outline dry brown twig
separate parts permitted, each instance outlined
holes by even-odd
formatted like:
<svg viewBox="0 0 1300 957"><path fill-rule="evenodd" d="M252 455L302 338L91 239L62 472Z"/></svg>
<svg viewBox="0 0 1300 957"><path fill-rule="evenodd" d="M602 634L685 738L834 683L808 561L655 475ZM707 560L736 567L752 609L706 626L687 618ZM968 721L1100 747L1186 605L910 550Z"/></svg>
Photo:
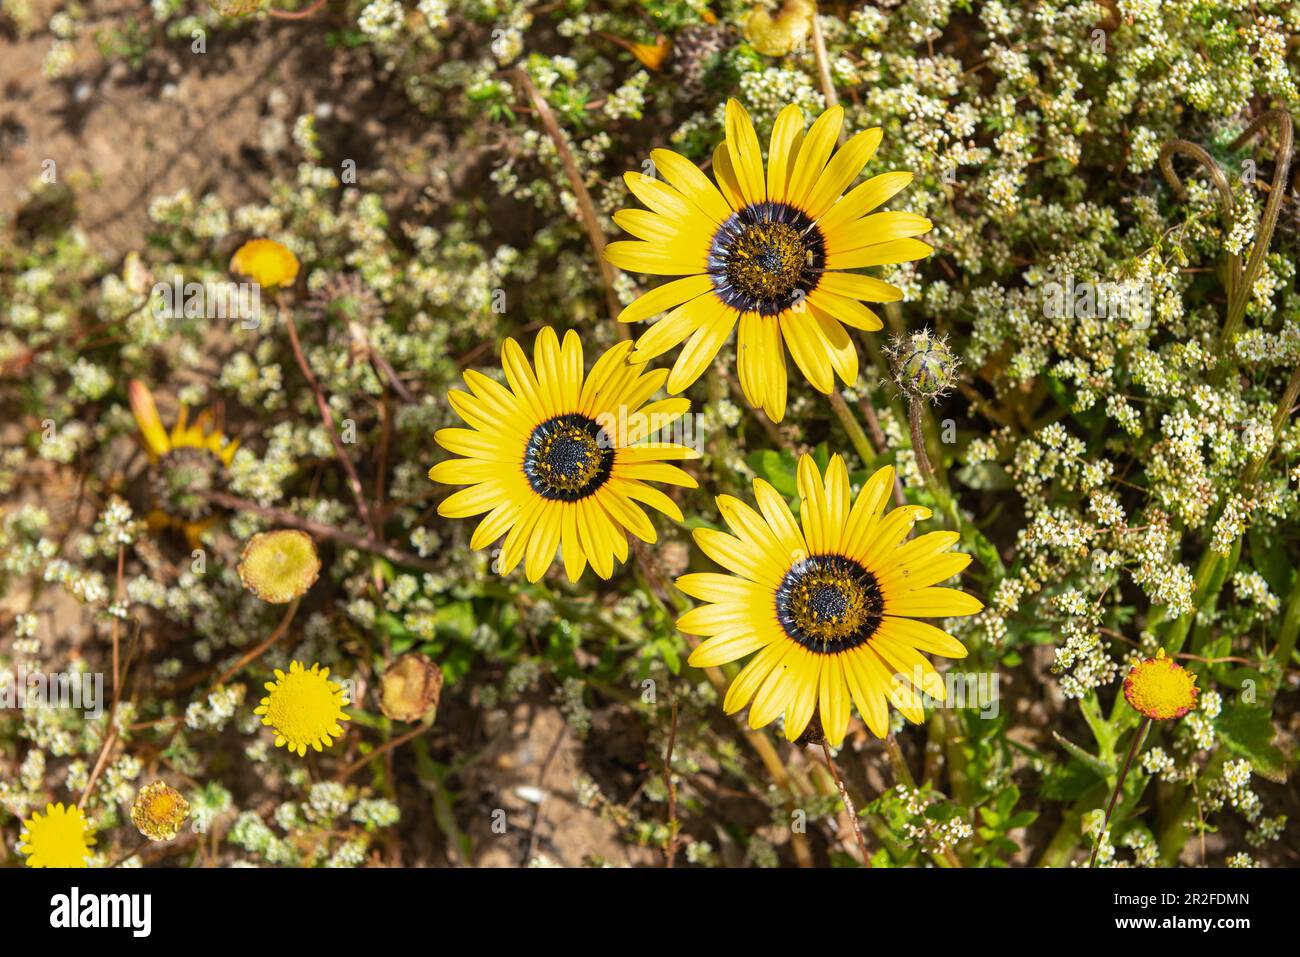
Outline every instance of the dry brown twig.
<svg viewBox="0 0 1300 957"><path fill-rule="evenodd" d="M346 472L348 484L363 522L368 528L373 528L370 512L359 476L336 430L333 415L317 379L310 367L303 352L293 316L287 309L284 316L295 358L314 395L324 424L335 450L336 456Z"/></svg>
<svg viewBox="0 0 1300 957"><path fill-rule="evenodd" d="M594 204L572 153L552 110L525 70L517 69L510 72L513 78L528 99L554 145L559 159L578 204L583 222L601 277L610 318L616 318L623 309L615 289L615 273L613 265L604 257L605 239ZM620 338L629 338L625 324L617 323Z"/></svg>

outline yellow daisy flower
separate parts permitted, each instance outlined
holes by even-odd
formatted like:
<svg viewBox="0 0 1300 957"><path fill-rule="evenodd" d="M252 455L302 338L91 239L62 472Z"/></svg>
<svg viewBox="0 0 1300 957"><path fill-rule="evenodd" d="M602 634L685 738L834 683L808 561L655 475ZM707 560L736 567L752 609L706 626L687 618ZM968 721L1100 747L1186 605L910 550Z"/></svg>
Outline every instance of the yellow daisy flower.
<svg viewBox="0 0 1300 957"><path fill-rule="evenodd" d="M620 343L600 357L584 380L582 347L577 333L567 332L562 347L555 332L547 326L536 337L533 366L515 339L507 339L501 353L508 388L471 369L463 374L470 392L450 391L450 403L471 428L441 429L434 438L443 448L468 458L445 460L428 471L433 482L470 486L447 497L437 509L443 517L460 518L487 513L471 539L471 548L480 549L505 536L498 570L508 574L523 558L527 580L538 581L560 548L568 580L577 582L588 562L602 579L612 576L615 559L627 561L629 532L648 543L656 542L656 529L637 503L647 504L681 523L680 508L650 481L694 488L697 482L667 460L697 458L698 452L685 446L658 440L660 433L690 409L687 399L646 400L663 386L667 370L647 370L643 363L629 361L630 343Z"/></svg>
<svg viewBox="0 0 1300 957"><path fill-rule="evenodd" d="M91 853L90 848L95 842L89 823L79 807L59 804L47 804L44 817L40 812L34 812L30 818L23 822L19 849L27 858L27 866L35 868L83 868L88 866L87 859Z"/></svg>
<svg viewBox="0 0 1300 957"><path fill-rule="evenodd" d="M296 280L299 269L299 261L293 252L281 244L270 239L254 239L243 244L235 253L229 266L233 272L246 276L264 288L271 289L292 285Z"/></svg>
<svg viewBox="0 0 1300 957"><path fill-rule="evenodd" d="M982 610L982 602L959 590L934 586L964 570L971 556L947 551L959 539L957 532L937 531L904 541L917 519L929 518L930 510L913 504L882 512L893 487L893 467L879 469L851 502L847 467L839 454L832 457L823 479L810 455L802 455L797 466L800 523L777 491L763 479L753 481L759 512L732 496L717 497L719 511L734 535L708 528L695 529L695 540L706 555L735 574L688 574L677 580L678 589L707 603L684 614L676 624L686 634L709 636L690 656L689 664L704 669L757 653L733 681L723 705L728 714L750 705L750 727L760 728L784 713L787 739L796 741L817 711L827 741L840 745L850 720L850 698L873 733L883 738L889 728L888 701L914 724L925 720L918 690L941 701L945 684L922 651L957 659L967 654L958 640L917 617L943 618L970 615Z"/></svg>
<svg viewBox="0 0 1300 957"><path fill-rule="evenodd" d="M1148 718L1162 720L1181 718L1195 706L1199 689L1195 686L1196 676L1166 656L1162 647L1155 658L1144 659L1133 668L1125 679L1123 689L1124 697L1134 709Z"/></svg>
<svg viewBox="0 0 1300 957"><path fill-rule="evenodd" d="M186 406L181 405L175 425L170 432L163 426L151 391L142 381L132 379L128 385L129 402L147 454L155 468L151 483L155 500L160 504L145 517L150 531L156 533L168 527L174 527L183 531L192 547L197 547L203 533L215 519L208 514L208 501L197 492L213 488L217 466L229 467L238 448L238 440L229 440L220 429L214 428L211 411L203 411L191 425Z"/></svg>
<svg viewBox="0 0 1300 957"><path fill-rule="evenodd" d="M329 679L329 669L315 664L308 670L300 661L292 661L288 674L278 669L274 671L275 681L266 683L267 697L262 698L254 714L262 716L262 723L274 730L276 747L287 746L288 750L304 757L308 745L318 752L344 733L340 723L351 718L342 711L343 687Z"/></svg>
<svg viewBox="0 0 1300 957"><path fill-rule="evenodd" d="M930 220L910 212L871 212L911 182L910 172L889 172L871 178L841 197L876 151L883 134L878 127L856 134L832 155L844 119L839 105L823 112L805 135L803 113L793 104L781 111L772 130L766 172L756 132L744 108L733 98L726 106L726 140L713 152L714 185L694 163L672 151L657 148L650 155L662 180L635 171L624 174L629 190L649 208L619 210L614 220L638 240L610 243L605 254L610 263L628 271L682 277L646 293L621 312L620 322L640 321L671 310L637 340L634 359L647 361L685 342L666 383L669 393L682 392L704 372L739 321L737 366L740 382L749 402L777 422L783 419L787 393L785 349L814 388L829 395L837 375L850 386L858 377L858 354L844 326L873 331L883 327L879 317L861 302L891 302L903 298L898 287L850 270L917 260L929 255L932 248L913 237L931 230Z"/></svg>

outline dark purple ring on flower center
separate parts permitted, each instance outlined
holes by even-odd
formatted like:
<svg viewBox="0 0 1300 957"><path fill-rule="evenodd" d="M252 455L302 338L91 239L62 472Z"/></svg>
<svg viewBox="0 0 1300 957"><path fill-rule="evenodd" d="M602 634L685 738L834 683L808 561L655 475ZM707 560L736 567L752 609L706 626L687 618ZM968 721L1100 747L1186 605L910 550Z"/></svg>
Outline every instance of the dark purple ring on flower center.
<svg viewBox="0 0 1300 957"><path fill-rule="evenodd" d="M822 654L832 654L856 648L867 642L879 628L884 612L884 596L875 576L857 562L839 555L814 555L795 563L786 573L776 591L776 612L779 623L790 638L809 650Z"/></svg>
<svg viewBox="0 0 1300 957"><path fill-rule="evenodd" d="M525 447L523 469L532 489L543 497L551 500L573 502L589 496L605 484L611 475L614 458L614 445L598 423L581 414L572 413L554 417L536 426L533 430Z"/></svg>
<svg viewBox="0 0 1300 957"><path fill-rule="evenodd" d="M715 231L709 251L708 271L713 281L715 293L723 302L742 312L776 315L795 306L817 287L826 259L824 238L816 224L802 211L785 203L764 201L735 212Z"/></svg>

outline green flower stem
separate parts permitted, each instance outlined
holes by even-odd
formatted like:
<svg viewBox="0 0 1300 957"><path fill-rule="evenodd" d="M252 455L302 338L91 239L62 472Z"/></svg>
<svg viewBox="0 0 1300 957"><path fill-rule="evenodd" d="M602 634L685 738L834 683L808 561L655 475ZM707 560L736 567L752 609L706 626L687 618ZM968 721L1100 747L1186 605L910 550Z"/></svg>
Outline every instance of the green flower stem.
<svg viewBox="0 0 1300 957"><path fill-rule="evenodd" d="M915 780L906 762L896 738L891 732L884 737L884 744L891 766L894 771L896 782L904 785L910 789L916 789Z"/></svg>
<svg viewBox="0 0 1300 957"><path fill-rule="evenodd" d="M923 419L923 410L919 399L913 396L909 399L908 412L912 449L918 468L927 486L937 485L935 471L930 459Z"/></svg>
<svg viewBox="0 0 1300 957"><path fill-rule="evenodd" d="M1279 145L1275 160L1274 176L1261 220L1256 230L1255 239L1245 267L1238 275L1235 290L1231 289L1227 318L1221 333L1218 351L1223 358L1211 377L1211 384L1220 385L1234 365L1232 357L1233 341L1241 327L1254 285L1262 271L1266 255L1278 220L1281 204L1286 194L1293 142L1293 124L1290 114L1284 110L1270 110L1260 114L1234 142L1230 148L1238 149L1270 122L1277 122L1280 132Z"/></svg>
<svg viewBox="0 0 1300 957"><path fill-rule="evenodd" d="M838 389L833 389L828 398L832 409L841 423L860 459L868 470L874 470L878 456L860 425Z"/></svg>
<svg viewBox="0 0 1300 957"><path fill-rule="evenodd" d="M1151 717L1144 717L1143 722L1136 734L1118 777L1107 807L1102 827L1093 848L1088 867L1094 867L1101 844L1105 836L1113 812L1127 776L1134 757L1140 750L1150 728L1152 721Z"/></svg>
<svg viewBox="0 0 1300 957"><path fill-rule="evenodd" d="M1081 824L1084 813L1095 807L1097 803L1106 793L1104 783L1099 782L1090 788L1063 814L1061 823L1037 863L1041 867L1063 867L1067 865L1074 851L1081 839Z"/></svg>
<svg viewBox="0 0 1300 957"><path fill-rule="evenodd" d="M1300 632L1300 573L1297 573L1288 598L1273 657L1280 667L1279 684L1289 666L1296 647L1297 637Z"/></svg>
<svg viewBox="0 0 1300 957"><path fill-rule="evenodd" d="M712 438L712 454L714 460L723 464L721 469L713 471L722 490L729 494L735 494L741 490L736 472L727 464L737 456L732 430L720 427ZM722 374L715 362L710 368L707 379L708 402L716 408L718 404L727 399L727 392Z"/></svg>
<svg viewBox="0 0 1300 957"><path fill-rule="evenodd" d="M1005 567L997 549L972 523L963 517L954 496L948 486L946 473L943 469L941 457L934 458L940 464L937 472L927 451L926 418L920 400L914 397L909 400L909 419L913 452L921 475L930 494L936 502L937 509L958 532L964 545L982 562L995 579L1005 578Z"/></svg>
<svg viewBox="0 0 1300 957"><path fill-rule="evenodd" d="M955 715L943 710L942 717L943 734L938 742L944 749L948 770L949 782L953 798L964 807L969 807L973 800L969 779L969 758L963 746L967 736L951 726L960 719Z"/></svg>

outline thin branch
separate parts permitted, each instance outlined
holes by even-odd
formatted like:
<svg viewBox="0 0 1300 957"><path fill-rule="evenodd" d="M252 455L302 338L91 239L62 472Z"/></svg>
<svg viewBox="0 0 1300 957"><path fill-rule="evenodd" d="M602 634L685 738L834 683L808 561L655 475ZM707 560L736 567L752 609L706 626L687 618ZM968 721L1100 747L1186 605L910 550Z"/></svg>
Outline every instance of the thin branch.
<svg viewBox="0 0 1300 957"><path fill-rule="evenodd" d="M411 554L373 537L363 537L323 523L304 518L288 511L269 507L219 491L203 491L198 493L213 503L232 510L249 511L263 516L280 525L300 529L318 537L334 540L351 547L378 555L400 565L427 571L437 571L440 567L436 562Z"/></svg>
<svg viewBox="0 0 1300 957"><path fill-rule="evenodd" d="M827 109L839 104L838 95L835 89L832 74L830 70L828 56L824 38L815 4L811 18L811 35L814 54L821 88ZM841 125L838 139L840 146L845 142L847 130Z"/></svg>
<svg viewBox="0 0 1300 957"><path fill-rule="evenodd" d="M295 357L315 397L324 424L335 450L336 455L347 475L347 480L363 523L369 528L373 528L370 512L359 476L337 433L332 412L317 380L304 355L298 335L295 321L290 311L285 310L284 315Z"/></svg>
<svg viewBox="0 0 1300 957"><path fill-rule="evenodd" d="M615 278L614 267L604 256L605 239L594 204L585 184L574 157L552 110L525 70L514 69L512 75L532 105L554 145L559 159L578 204L581 215L603 283L607 306L611 319L616 318L623 309L614 287ZM627 338L629 334L624 324L616 324L621 338Z"/></svg>
<svg viewBox="0 0 1300 957"><path fill-rule="evenodd" d="M364 767L371 761L380 756L397 748L430 729L429 725L421 724L412 730L377 747L361 758L341 770L335 779L340 782L346 781L352 774Z"/></svg>
<svg viewBox="0 0 1300 957"><path fill-rule="evenodd" d="M837 786L841 800L849 817L859 850L865 867L872 867L870 856L862 833L857 810L850 796L845 783L832 759L828 746L823 742L821 746L826 764Z"/></svg>
<svg viewBox="0 0 1300 957"><path fill-rule="evenodd" d="M286 633L296 614L302 598L294 598L290 604L280 622L270 636L257 646L246 653L234 664L221 673L214 683L215 686L221 686L246 666L260 657L282 638Z"/></svg>
<svg viewBox="0 0 1300 957"><path fill-rule="evenodd" d="M1202 147L1187 140L1175 139L1165 144L1159 155L1159 168L1173 191L1177 200L1183 202L1187 200L1188 194L1181 179L1173 168L1172 160L1175 154L1187 156L1198 162L1207 172L1219 196L1225 222L1225 229L1231 231L1235 221L1235 207L1230 186L1224 173L1212 156ZM1230 302L1235 296L1235 291L1241 284L1242 272L1239 254L1231 253L1229 257L1229 276L1228 291Z"/></svg>
<svg viewBox="0 0 1300 957"><path fill-rule="evenodd" d="M297 20L310 18L324 6L326 0L317 0L310 6L298 11L286 11L275 9L268 9L266 12L270 17L285 20Z"/></svg>
<svg viewBox="0 0 1300 957"><path fill-rule="evenodd" d="M680 824L677 818L677 794L676 785L673 779L671 765L678 725L678 705L675 696L670 696L671 718L670 732L664 760L663 777L667 794L667 824L669 835L664 851L665 857L665 866L669 869L673 868L677 849Z"/></svg>
<svg viewBox="0 0 1300 957"><path fill-rule="evenodd" d="M1144 717L1142 725L1135 733L1134 739L1117 780L1116 786L1108 804L1102 826L1092 852L1089 864L1090 869L1095 866L1101 843L1105 838L1111 817L1134 757L1139 750L1153 721L1150 717Z"/></svg>

